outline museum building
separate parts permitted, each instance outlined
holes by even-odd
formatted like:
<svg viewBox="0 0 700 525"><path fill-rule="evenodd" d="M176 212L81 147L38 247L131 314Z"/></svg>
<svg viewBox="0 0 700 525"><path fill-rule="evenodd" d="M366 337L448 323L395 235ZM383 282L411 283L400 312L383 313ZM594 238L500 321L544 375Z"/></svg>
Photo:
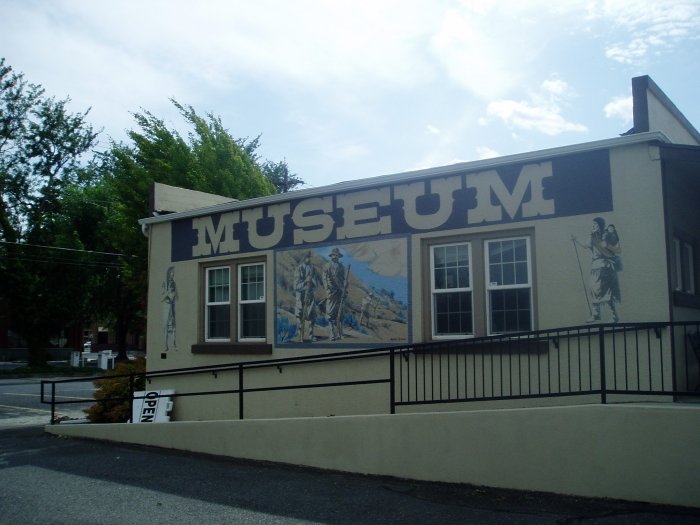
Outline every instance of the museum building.
<svg viewBox="0 0 700 525"><path fill-rule="evenodd" d="M246 417L320 416L387 412L386 385L370 376L388 373L386 360L370 351L392 348L415 355L416 369L391 370L392 378L425 391L427 378L451 398L503 398L504 388L522 402L532 390L533 368L549 370L549 393L579 388L603 365L598 357L583 351L580 338L536 335L563 327L621 327L636 323L700 322L698 255L700 231L700 134L648 76L633 78L634 127L612 139L372 178L240 201L155 185L153 200L154 216L139 221L149 239L148 372L243 363L276 362L275 367L260 367L246 376L246 388L262 390L246 396ZM695 357L677 354L673 336L669 337L661 368L642 363L636 353L635 375L676 385L675 390L693 390L699 367ZM235 419L242 416L242 405L225 395L177 397L173 420ZM185 392L220 391L240 387L236 369L152 378L153 387ZM367 359L309 362L304 366L289 366L280 360L318 356L359 356L367 350ZM297 383L318 384L326 380L344 384L334 389L284 389ZM612 356L627 368L629 357ZM425 357L432 352L442 356L439 362ZM349 384L369 378L363 387Z"/></svg>

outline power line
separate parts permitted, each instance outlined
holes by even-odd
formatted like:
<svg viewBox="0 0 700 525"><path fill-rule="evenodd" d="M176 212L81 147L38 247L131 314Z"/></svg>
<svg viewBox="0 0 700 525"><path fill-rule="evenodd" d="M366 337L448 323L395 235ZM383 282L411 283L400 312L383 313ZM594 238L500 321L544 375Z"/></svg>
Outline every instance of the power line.
<svg viewBox="0 0 700 525"><path fill-rule="evenodd" d="M27 262L40 263L57 264L90 267L97 267L114 268L119 269L120 267L117 263L99 262L86 262L74 261L63 259L45 259L33 257L11 256L5 259L8 260Z"/></svg>
<svg viewBox="0 0 700 525"><path fill-rule="evenodd" d="M0 244L4 244L11 245L32 247L57 250L76 252L93 254L98 255L105 255L119 257L127 257L138 258L138 256L125 254L108 252L104 252L89 250L74 249L61 247L57 247L45 245L39 245L27 243L12 242L6 241L0 241Z"/></svg>

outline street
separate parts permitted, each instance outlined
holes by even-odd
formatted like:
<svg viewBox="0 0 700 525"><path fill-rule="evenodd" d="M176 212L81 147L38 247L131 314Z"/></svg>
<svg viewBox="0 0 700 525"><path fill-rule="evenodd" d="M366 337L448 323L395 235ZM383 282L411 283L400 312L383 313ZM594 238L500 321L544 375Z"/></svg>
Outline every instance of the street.
<svg viewBox="0 0 700 525"><path fill-rule="evenodd" d="M41 379L35 378L19 378L17 379L0 379L0 428L11 426L45 424L49 423L51 418L51 406L40 402L41 388ZM78 400L92 397L94 389L91 381L57 384L56 400L61 401ZM58 405L56 416L72 419L81 419L85 417L83 410L91 405L91 401L82 403ZM48 386L45 395L48 401L51 397L51 390Z"/></svg>
<svg viewBox="0 0 700 525"><path fill-rule="evenodd" d="M357 475L219 457L141 446L57 437L42 431L50 416L50 407L40 403L40 379L0 379L0 521L0 525L29 523L72 524L187 524L192 523L311 524L346 525L357 524L488 524L695 525L700 523L700 509L690 509L453 484L435 483ZM56 399L73 400L92 397L92 381L59 385ZM56 415L78 419L89 402L60 406Z"/></svg>

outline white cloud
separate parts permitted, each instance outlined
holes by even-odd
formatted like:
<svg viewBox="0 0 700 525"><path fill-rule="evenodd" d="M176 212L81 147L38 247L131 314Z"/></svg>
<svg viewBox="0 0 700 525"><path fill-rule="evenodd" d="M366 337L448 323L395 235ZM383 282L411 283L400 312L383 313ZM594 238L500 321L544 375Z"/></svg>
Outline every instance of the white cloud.
<svg viewBox="0 0 700 525"><path fill-rule="evenodd" d="M608 0L603 2L590 2L589 7L589 14L592 20L598 19L610 23L615 30L615 41L607 46L606 57L623 64L640 64L650 53L671 52L680 41L690 39L697 39L700 32L700 3L695 0Z"/></svg>
<svg viewBox="0 0 700 525"><path fill-rule="evenodd" d="M577 78L576 89L593 95L577 100L577 114L594 114L608 100L607 118L624 118L624 111L612 102L610 93L620 93L620 85L610 86L619 72L606 74L590 62L606 55L610 61L633 65L634 75L645 71L637 64L673 50L680 42L693 42L700 34L700 1L674 0L527 0L372 0L294 0L209 0L195 4L186 0L122 0L113 3L82 0L1 0L0 5L0 44L9 63L59 97L71 95L76 111L92 106L91 119L113 136L134 125L130 112L146 108L170 124L179 119L167 99L171 96L204 112L220 115L236 137L263 134L261 154L269 158L290 158L302 177L317 184L384 171L449 164L462 157L512 153L512 147L544 147L553 143L548 137L587 129L572 116L575 91L563 78ZM668 74L688 77L679 93L692 88L695 64L683 55L688 65ZM560 74L541 82L552 70ZM671 83L658 76L664 88ZM593 110L581 109L593 101Z"/></svg>
<svg viewBox="0 0 700 525"><path fill-rule="evenodd" d="M647 55L649 48L649 44L642 39L634 39L625 46L615 45L606 49L605 53L606 57L623 64L632 64L636 63Z"/></svg>
<svg viewBox="0 0 700 525"><path fill-rule="evenodd" d="M633 98L630 96L620 96L615 98L605 105L604 110L606 118L614 118L623 120L625 122L631 122L633 117Z"/></svg>
<svg viewBox="0 0 700 525"><path fill-rule="evenodd" d="M469 4L461 9L450 9L445 13L440 29L432 38L431 49L436 59L442 66L446 74L458 85L468 90L477 96L486 99L506 93L521 81L525 73L525 65L534 52L537 44L525 46L512 46L505 34L516 27L506 20L501 20L501 25L491 24L487 20L491 9L482 5L480 10L475 11L469 8ZM488 26L490 31L483 30Z"/></svg>
<svg viewBox="0 0 700 525"><path fill-rule="evenodd" d="M496 118L502 121L512 129L519 129L529 131L537 131L543 134L551 136L558 135L565 132L584 132L588 130L583 124L568 122L561 114L563 105L566 105L567 101L575 96L574 90L564 81L557 79L551 79L543 81L539 92L530 93L530 101L520 101L504 99L493 101L487 105L487 114L490 119ZM480 122L484 122L483 117Z"/></svg>
<svg viewBox="0 0 700 525"><path fill-rule="evenodd" d="M554 136L566 132L584 132L588 129L582 124L567 122L559 113L558 108L550 107L537 107L528 102L509 100L500 100L488 104L487 113L492 116L499 118L510 127L531 131L537 131L546 135Z"/></svg>
<svg viewBox="0 0 700 525"><path fill-rule="evenodd" d="M550 79L544 81L541 86L544 91L554 96L559 97L567 97L575 95L572 89L565 81L558 79Z"/></svg>
<svg viewBox="0 0 700 525"><path fill-rule="evenodd" d="M477 159L482 160L491 158L495 158L500 156L498 152L490 147L484 146L480 146L476 148Z"/></svg>

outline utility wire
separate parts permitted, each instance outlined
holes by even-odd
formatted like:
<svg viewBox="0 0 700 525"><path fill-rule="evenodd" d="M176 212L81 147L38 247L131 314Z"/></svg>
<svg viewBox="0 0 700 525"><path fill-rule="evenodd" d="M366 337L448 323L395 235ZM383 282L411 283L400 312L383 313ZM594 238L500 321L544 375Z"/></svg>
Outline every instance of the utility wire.
<svg viewBox="0 0 700 525"><path fill-rule="evenodd" d="M89 250L84 250L67 248L50 246L44 245L39 245L27 243L12 242L6 241L0 241L0 244L4 244L11 245L33 247L47 249L59 250L75 252L94 254L99 255L105 255L119 257L127 257L138 258L138 256L125 254L108 252L104 252Z"/></svg>
<svg viewBox="0 0 700 525"><path fill-rule="evenodd" d="M25 262L72 265L76 266L93 267L120 268L119 263L97 262L88 262L74 261L63 259L47 259L27 257L17 256L11 256L4 259L9 260Z"/></svg>

